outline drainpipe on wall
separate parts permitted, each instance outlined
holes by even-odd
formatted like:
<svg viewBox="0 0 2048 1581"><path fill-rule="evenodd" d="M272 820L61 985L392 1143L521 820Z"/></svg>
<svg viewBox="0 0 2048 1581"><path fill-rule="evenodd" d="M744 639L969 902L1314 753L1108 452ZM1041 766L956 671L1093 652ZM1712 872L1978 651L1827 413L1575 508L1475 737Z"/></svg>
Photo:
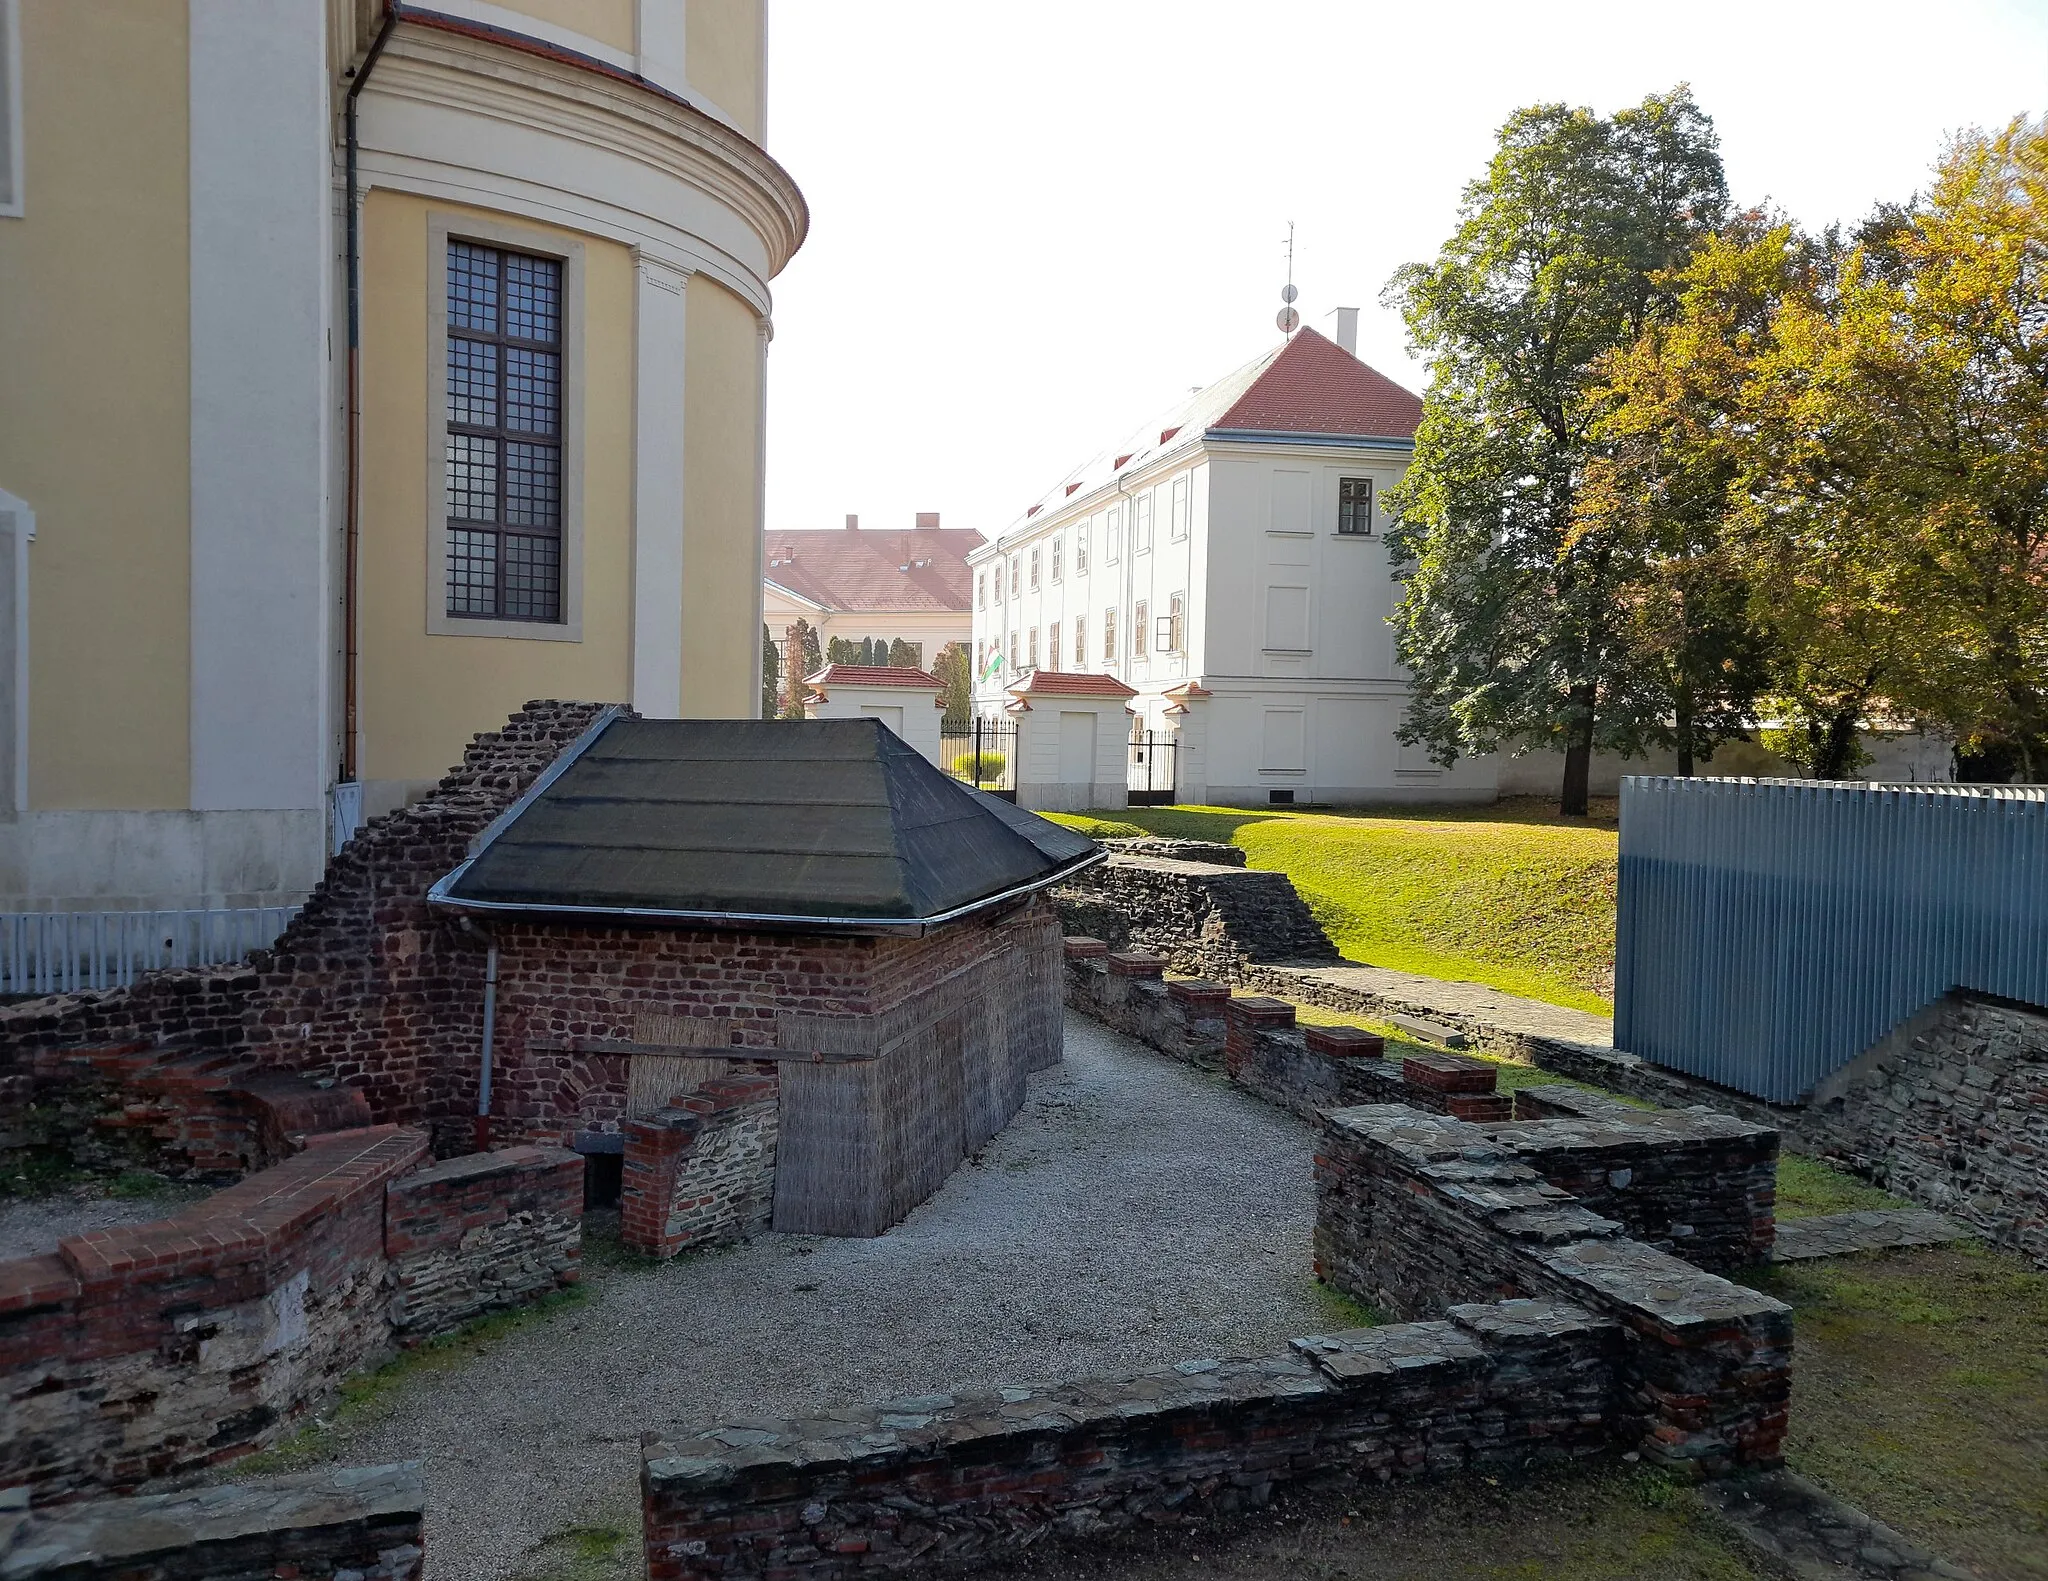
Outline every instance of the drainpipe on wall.
<svg viewBox="0 0 2048 1581"><path fill-rule="evenodd" d="M494 1056L496 992L498 982L499 950L495 936L465 915L460 920L461 930L468 935L485 939L488 944L485 968L479 1092L474 1127L474 1147L479 1153L490 1149L492 1085Z"/></svg>
<svg viewBox="0 0 2048 1581"><path fill-rule="evenodd" d="M358 780L359 558L360 522L359 489L361 458L360 413L360 241L358 175L357 100L385 46L397 20L396 9L387 0L379 29L359 67L352 68L344 105L346 210L345 223L347 335L346 356L346 442L344 585L344 727L340 779L346 783Z"/></svg>

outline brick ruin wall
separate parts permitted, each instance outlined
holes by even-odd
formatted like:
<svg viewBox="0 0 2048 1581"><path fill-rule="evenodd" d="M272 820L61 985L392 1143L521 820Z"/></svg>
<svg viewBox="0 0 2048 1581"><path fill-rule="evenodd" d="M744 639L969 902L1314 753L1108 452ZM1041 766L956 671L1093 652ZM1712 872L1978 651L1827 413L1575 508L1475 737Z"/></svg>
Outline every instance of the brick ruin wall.
<svg viewBox="0 0 2048 1581"><path fill-rule="evenodd" d="M12 1578L46 1577L66 1581L230 1581L259 1577L295 1577L305 1581L419 1581L424 1567L424 1491L417 1463L323 1471L271 1480L260 1486L227 1485L137 1498L89 1501L29 1512L0 1505L0 1573Z"/></svg>
<svg viewBox="0 0 2048 1581"><path fill-rule="evenodd" d="M1203 980L1163 980L1164 960L1139 952L1110 952L1102 941L1066 940L1067 1004L1177 1059L1224 1074L1238 1087L1316 1124L1327 1109L1391 1102L1479 1124L1544 1179L1624 1226L1632 1237L1721 1272L1765 1259L1774 1240L1777 1134L1767 1126L1706 1110L1645 1112L1562 1087L1527 1090L1512 1100L1497 1091L1497 1071L1485 1061L1436 1051L1388 1061L1381 1039L1346 1027L1297 1027L1294 1005Z"/></svg>
<svg viewBox="0 0 2048 1581"><path fill-rule="evenodd" d="M1317 1159L1316 1263L1319 1276L1346 1293L1400 1317L1432 1316L1478 1295L1563 1302L1615 1322L1621 1338L1614 1409L1645 1460L1689 1473L1714 1475L1779 1462L1790 1400L1792 1324L1785 1305L1633 1238L1531 1167L1513 1134L1551 1121L1487 1127L1390 1103L1334 1110L1325 1115Z"/></svg>
<svg viewBox="0 0 2048 1581"><path fill-rule="evenodd" d="M1119 853L1059 886L1053 893L1067 934L1100 937L1116 948L1136 948L1165 956L1173 970L1226 982L1240 981L1252 963L1336 964L1340 955L1284 873L1158 856Z"/></svg>
<svg viewBox="0 0 2048 1581"><path fill-rule="evenodd" d="M419 1343L471 1316L576 1281L580 1256L581 1160L554 1150L518 1149L428 1168L428 1138L417 1129L380 1126L317 1137L305 1151L225 1188L169 1219L71 1236L54 1253L0 1262L0 1398L6 1401L6 1432L0 1436L0 1488L26 1488L36 1504L134 1488L147 1480L209 1468L274 1443L350 1374L402 1345Z"/></svg>
<svg viewBox="0 0 2048 1581"><path fill-rule="evenodd" d="M1686 1475L1712 1476L1778 1463L1790 1397L1790 1310L1629 1233L1660 1228L1690 1255L1745 1263L1769 1247L1776 1135L1717 1114L1613 1115L1564 1088L1539 1091L1522 1119L1505 1118L1485 1062L1448 1056L1388 1063L1379 1040L1350 1028L1293 1028L1293 1007L1204 981L1164 983L1162 959L1074 937L1067 941L1068 1003L1302 1114L1362 1094L1410 1102L1356 1102L1319 1116L1317 1271L1333 1285L1412 1321L1299 1339L1282 1356L1195 1360L1119 1379L894 1400L782 1422L747 1421L650 1442L643 1450L644 1531L650 1581L843 1581L868 1572L949 1573L1002 1559L1050 1532L1082 1537L1195 1512L1257 1506L1285 1483L1338 1484L1470 1472L1625 1452ZM1574 1185L1620 1217L1607 1218L1572 1195ZM1488 1124L1455 1116L1485 1099Z"/></svg>
<svg viewBox="0 0 2048 1581"><path fill-rule="evenodd" d="M157 1151L146 1129L130 1126L115 1140L124 1094L53 1056L61 1050L126 1045L222 1055L244 1072L293 1073L314 1091L337 1086L359 1091L376 1121L427 1126L445 1152L469 1145L466 1114L474 1104L483 943L426 906L426 890L465 856L470 842L600 715L601 704L531 702L496 732L479 735L430 797L368 823L331 862L314 894L275 945L240 966L147 974L131 988L51 997L0 1008L0 1150L31 1149L67 1156L92 1166L108 1159L184 1172L177 1145Z"/></svg>
<svg viewBox="0 0 2048 1581"><path fill-rule="evenodd" d="M734 1243L767 1231L772 1223L779 1110L776 1078L770 1073L717 1077L645 1118L626 1122L620 1237L630 1247L661 1259L686 1250Z"/></svg>

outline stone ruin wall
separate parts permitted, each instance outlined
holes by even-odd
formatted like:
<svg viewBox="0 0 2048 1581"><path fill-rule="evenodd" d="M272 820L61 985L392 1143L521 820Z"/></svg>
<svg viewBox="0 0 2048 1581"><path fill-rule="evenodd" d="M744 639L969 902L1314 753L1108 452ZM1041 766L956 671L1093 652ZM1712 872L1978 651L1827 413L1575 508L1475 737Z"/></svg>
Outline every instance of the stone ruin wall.
<svg viewBox="0 0 2048 1581"><path fill-rule="evenodd" d="M0 1262L0 1397L8 1402L0 1449L0 1489L23 1490L34 1505L132 1489L145 1481L209 1468L275 1443L351 1374L400 1346L417 1344L470 1318L576 1282L580 1267L581 1160L560 1151L524 1148L431 1166L424 1132L390 1125L319 1136L303 1151L159 1222L90 1231L64 1240L55 1253Z"/></svg>
<svg viewBox="0 0 2048 1581"><path fill-rule="evenodd" d="M1068 1003L1301 1113L1334 1100L1401 1094L1429 1107L1354 1101L1329 1113L1318 1161L1318 1271L1335 1286L1412 1321L1298 1339L1279 1356L1198 1359L1124 1378L894 1400L782 1422L750 1421L652 1441L643 1450L644 1535L650 1581L846 1581L867 1573L945 1574L1004 1559L1049 1533L1075 1538L1263 1504L1277 1487L1477 1473L1590 1456L1633 1454L1683 1474L1708 1476L1778 1463L1789 1396L1790 1312L1781 1305L1642 1241L1543 1176L1599 1180L1604 1206L1626 1199L1628 1161L1658 1149L1677 1159L1634 1212L1660 1222L1676 1204L1713 1231L1692 1248L1744 1262L1769 1241L1770 1200L1756 1185L1775 1163L1775 1135L1719 1116L1672 1116L1648 1138L1603 1114L1577 1115L1568 1090L1550 1094L1552 1119L1470 1123L1449 1106L1499 1095L1460 1090L1458 1056L1406 1077L1368 1033L1292 1026L1292 1007L1206 982L1162 982L1160 958L1069 939Z"/></svg>
<svg viewBox="0 0 2048 1581"><path fill-rule="evenodd" d="M1053 893L1068 935L1100 937L1114 947L1139 949L1164 956L1173 970L1226 982L1241 981L1253 963L1337 964L1340 956L1285 874L1182 857L1120 852L1060 885ZM1142 842L1143 846L1179 851L1203 842Z"/></svg>

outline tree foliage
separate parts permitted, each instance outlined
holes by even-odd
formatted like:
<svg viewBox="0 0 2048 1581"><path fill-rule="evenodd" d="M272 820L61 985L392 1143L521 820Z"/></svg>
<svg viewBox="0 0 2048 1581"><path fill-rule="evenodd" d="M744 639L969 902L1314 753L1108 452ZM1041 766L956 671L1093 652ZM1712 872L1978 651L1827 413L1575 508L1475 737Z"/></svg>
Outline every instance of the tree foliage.
<svg viewBox="0 0 2048 1581"><path fill-rule="evenodd" d="M934 660L930 672L943 686L944 713L941 728L952 730L963 728L967 724L971 710L971 694L970 657L965 644L951 641L942 647Z"/></svg>
<svg viewBox="0 0 2048 1581"><path fill-rule="evenodd" d="M1488 172L1466 190L1459 227L1433 263L1405 266L1387 288L1431 370L1413 466L1390 502L1400 517L1389 547L1407 582L1394 621L1398 653L1415 678L1403 739L1426 744L1440 762L1521 745L1560 746L1567 752L1563 810L1583 813L1590 756L1596 745L1631 754L1662 738L1672 712L1668 668L1642 662L1643 640L1620 593L1625 579L1612 534L1577 531L1579 499L1601 444L1602 362L1672 309L1668 275L1725 216L1726 188L1712 126L1683 87L1607 118L1561 104L1535 105L1508 120Z"/></svg>
<svg viewBox="0 0 2048 1581"><path fill-rule="evenodd" d="M805 678L815 674L823 665L818 632L800 617L793 628L791 670L783 706L783 718L802 719L806 717L805 704L807 693Z"/></svg>
<svg viewBox="0 0 2048 1581"><path fill-rule="evenodd" d="M761 719L771 719L777 717L780 695L780 657L768 625L764 621L762 629L762 670Z"/></svg>

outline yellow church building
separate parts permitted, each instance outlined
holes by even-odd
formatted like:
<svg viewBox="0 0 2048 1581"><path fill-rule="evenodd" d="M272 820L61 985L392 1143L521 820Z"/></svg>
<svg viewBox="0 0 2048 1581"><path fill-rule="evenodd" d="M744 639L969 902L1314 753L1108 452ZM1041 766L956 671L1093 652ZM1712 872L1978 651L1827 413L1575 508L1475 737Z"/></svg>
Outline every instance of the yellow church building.
<svg viewBox="0 0 2048 1581"><path fill-rule="evenodd" d="M650 716L751 717L760 706L763 395L773 279L805 237L808 210L792 178L764 151L765 0L38 0L0 0L0 912L239 907L287 902L311 887L335 838L438 778L471 737L531 697L625 699Z"/></svg>

